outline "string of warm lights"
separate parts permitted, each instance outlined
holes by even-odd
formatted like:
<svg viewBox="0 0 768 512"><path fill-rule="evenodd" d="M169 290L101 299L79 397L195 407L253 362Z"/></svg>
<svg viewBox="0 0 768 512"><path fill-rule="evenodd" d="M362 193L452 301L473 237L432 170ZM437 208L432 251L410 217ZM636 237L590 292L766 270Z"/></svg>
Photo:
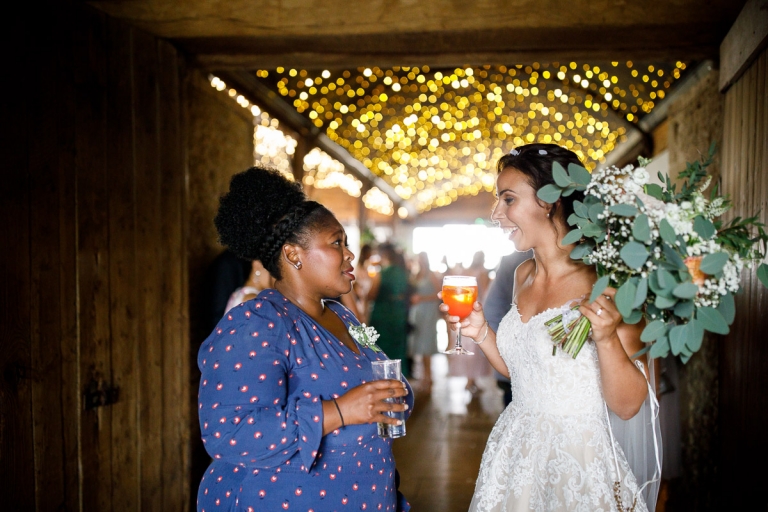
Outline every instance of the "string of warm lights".
<svg viewBox="0 0 768 512"><path fill-rule="evenodd" d="M253 140L255 164L266 165L277 169L290 179L294 179L292 171L292 160L297 144L296 139L281 129L279 121L249 102L243 95L238 94L234 88L228 88L225 82L215 76L209 76L211 87L225 93L232 98L243 108L248 109L254 117L254 135ZM339 188L352 197L360 197L363 185L359 179L346 172L343 164L318 148L315 148L305 155L303 163L306 174L303 179L303 185L320 189ZM394 214L394 203L386 194L376 187L372 187L362 198L366 207L379 213L389 216ZM407 215L407 210L401 207L398 213L402 219Z"/></svg>
<svg viewBox="0 0 768 512"><path fill-rule="evenodd" d="M317 71L278 68L273 72L262 70L256 72L257 77L292 103L294 107L374 172L389 182L402 198L415 200L420 211L449 204L459 197L494 189L494 162L513 146L534 142L561 144L577 153L590 170L622 141L631 125L650 112L685 68L687 64L637 64L630 61L625 63L613 62L603 66L575 62L507 66L489 66L434 70L427 67L359 68L355 70Z"/></svg>

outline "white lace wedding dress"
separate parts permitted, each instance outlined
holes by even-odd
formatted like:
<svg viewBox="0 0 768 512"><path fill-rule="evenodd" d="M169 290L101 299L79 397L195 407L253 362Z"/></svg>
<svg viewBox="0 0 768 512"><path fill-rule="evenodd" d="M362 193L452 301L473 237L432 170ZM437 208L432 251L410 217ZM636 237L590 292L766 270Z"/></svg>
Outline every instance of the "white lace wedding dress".
<svg viewBox="0 0 768 512"><path fill-rule="evenodd" d="M497 336L498 349L510 371L513 401L500 416L487 442L471 506L470 512L549 511L579 511L590 512L619 510L614 495L614 483L617 479L615 462L601 387L596 349L593 343L587 342L576 359L560 351L552 355L552 343L546 331L545 321L560 313L560 309L550 309L532 317L529 322L523 323L515 303L501 322ZM630 510L637 485L621 447L615 444L620 469L621 497L624 509ZM635 512L647 511L643 498L638 496Z"/></svg>

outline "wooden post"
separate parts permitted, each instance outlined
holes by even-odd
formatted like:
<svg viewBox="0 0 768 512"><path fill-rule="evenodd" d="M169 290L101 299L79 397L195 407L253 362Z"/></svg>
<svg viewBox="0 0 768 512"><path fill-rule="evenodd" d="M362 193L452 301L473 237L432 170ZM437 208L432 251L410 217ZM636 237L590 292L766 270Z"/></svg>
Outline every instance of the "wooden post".
<svg viewBox="0 0 768 512"><path fill-rule="evenodd" d="M304 159L310 147L307 137L299 135L292 161L292 171L295 181L302 184L305 173L304 166Z"/></svg>

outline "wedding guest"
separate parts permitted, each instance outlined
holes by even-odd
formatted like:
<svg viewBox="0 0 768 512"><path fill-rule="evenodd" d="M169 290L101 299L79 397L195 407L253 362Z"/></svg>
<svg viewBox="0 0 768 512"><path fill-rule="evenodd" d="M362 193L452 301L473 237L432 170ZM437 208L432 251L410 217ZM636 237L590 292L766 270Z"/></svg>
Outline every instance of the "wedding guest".
<svg viewBox="0 0 768 512"><path fill-rule="evenodd" d="M371 267L371 257L373 253L371 244L363 244L360 249L357 265L358 270L356 275L356 279L353 285L353 290L356 294L358 309L360 313L359 320L364 323L368 323L370 312L370 303L366 300L372 284Z"/></svg>
<svg viewBox="0 0 768 512"><path fill-rule="evenodd" d="M437 353L437 332L436 325L441 316L439 309L440 302L436 295L442 286L440 278L430 270L428 255L425 251L418 254L417 266L418 270L412 279L413 293L410 297L411 307L409 313L409 323L413 328L409 335L409 350L411 355L421 359L423 374L421 381L421 388L428 394L431 390L431 356Z"/></svg>
<svg viewBox="0 0 768 512"><path fill-rule="evenodd" d="M489 327L482 305L476 301L471 314L461 322L463 335L473 340L499 372L511 378L513 400L500 416L490 436L483 457L470 511L555 510L647 510L655 504L655 496L640 495L638 481L621 446L616 443L609 408L620 421L630 419L648 404L650 385L645 378L646 357L638 357L643 363L637 367L630 357L644 347L639 337L643 325L625 325L614 303L615 289L609 287L592 303L588 299L596 279L596 269L570 257L573 247L559 244L569 229L566 219L573 211L573 202L584 197L579 191L548 205L535 195L545 185L554 183L552 169L555 161L567 169L569 164L582 165L575 153L553 144L533 144L515 148L497 162L497 203L491 215L520 251L533 250L533 258L520 264L515 274L515 289L510 313L504 317L497 332ZM544 322L563 312L571 304L579 304L578 311L590 320L593 332L576 359L559 349L553 356L553 344ZM454 329L459 328L459 317L447 317ZM646 446L639 446L639 452L644 455Z"/></svg>
<svg viewBox="0 0 768 512"><path fill-rule="evenodd" d="M373 379L371 362L387 358L369 338L354 331L359 323L342 304L328 299L348 292L354 279L352 260L344 230L332 213L320 204L306 198L299 185L288 180L277 171L254 167L233 177L228 193L222 197L215 223L222 242L242 258L259 260L275 280L274 289L263 290L256 298L234 307L224 316L199 350L198 365L202 374L199 392L199 418L203 441L213 461L200 483L197 505L199 511L304 510L409 510L409 505L397 489L397 475L391 440L377 436L377 422L396 424L400 421L382 414L386 411L409 411L413 402L407 381ZM407 396L405 403L387 403L384 399Z"/></svg>
<svg viewBox="0 0 768 512"><path fill-rule="evenodd" d="M205 274L203 300L205 301L203 313L204 326L204 332L210 332L216 325L227 310L226 306L232 293L247 280L251 267L251 262L238 257L230 249L224 249L214 260L207 269Z"/></svg>
<svg viewBox="0 0 768 512"><path fill-rule="evenodd" d="M251 271L246 282L240 287L235 290L231 295L225 309L228 312L231 308L256 297L260 291L272 287L272 278L263 266L258 260L253 260L251 267Z"/></svg>
<svg viewBox="0 0 768 512"><path fill-rule="evenodd" d="M376 328L380 335L379 344L389 358L402 360L402 370L405 375L410 375L407 347L409 295L409 285L408 274L403 256L392 243L382 243L377 250L381 258L381 271L373 278L371 287L367 299L373 304L370 316L370 325Z"/></svg>
<svg viewBox="0 0 768 512"><path fill-rule="evenodd" d="M514 291L514 278L517 267L524 261L530 259L534 254L530 251L516 252L502 257L497 269L495 277L489 286L483 302L486 319L490 328L497 332L499 323L511 308ZM512 400L511 384L509 378L494 370L497 385L503 392L503 399L505 408Z"/></svg>

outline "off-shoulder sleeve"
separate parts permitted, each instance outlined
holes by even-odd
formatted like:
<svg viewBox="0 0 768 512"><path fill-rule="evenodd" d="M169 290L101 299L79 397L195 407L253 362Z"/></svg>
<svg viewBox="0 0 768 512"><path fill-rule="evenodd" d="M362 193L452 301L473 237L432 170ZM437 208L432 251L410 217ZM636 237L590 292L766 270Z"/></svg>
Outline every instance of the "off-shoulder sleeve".
<svg viewBox="0 0 768 512"><path fill-rule="evenodd" d="M308 472L314 463L322 437L323 416L321 403L300 395L289 395L288 379L297 358L291 357L289 337L283 321L267 308L262 311L252 311L246 306L238 306L225 316L200 349L198 363L202 375L199 391L199 415L202 438L210 457L235 464L273 467L287 462L299 454L301 469Z"/></svg>

